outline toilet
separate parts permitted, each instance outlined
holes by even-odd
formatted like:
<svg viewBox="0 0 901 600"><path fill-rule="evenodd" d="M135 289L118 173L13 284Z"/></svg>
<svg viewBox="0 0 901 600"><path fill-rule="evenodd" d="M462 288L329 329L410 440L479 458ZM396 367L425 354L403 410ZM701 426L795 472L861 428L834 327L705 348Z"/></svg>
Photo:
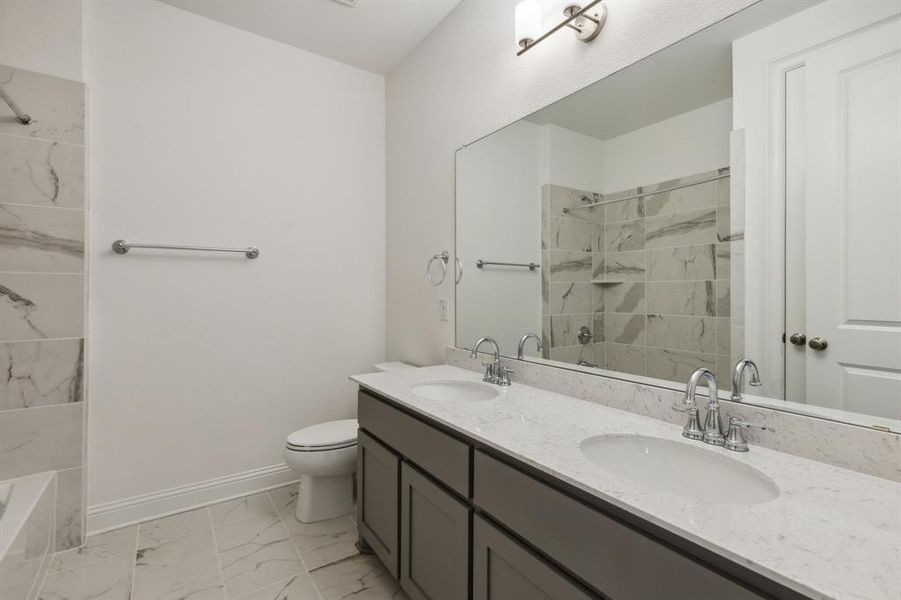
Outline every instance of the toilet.
<svg viewBox="0 0 901 600"><path fill-rule="evenodd" d="M354 488L353 477L356 469L357 455L357 419L343 419L316 424L296 431L287 436L284 456L286 464L301 476L295 512L296 517L300 522L311 523L345 515L351 512L354 506ZM416 368L404 363L389 362L374 365L377 371L386 371Z"/></svg>

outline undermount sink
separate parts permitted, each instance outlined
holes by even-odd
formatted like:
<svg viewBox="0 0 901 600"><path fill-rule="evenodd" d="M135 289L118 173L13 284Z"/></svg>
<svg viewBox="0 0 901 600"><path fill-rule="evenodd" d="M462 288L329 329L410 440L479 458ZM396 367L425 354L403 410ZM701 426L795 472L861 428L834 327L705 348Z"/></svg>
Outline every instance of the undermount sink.
<svg viewBox="0 0 901 600"><path fill-rule="evenodd" d="M768 477L754 468L705 448L658 438L633 435L600 435L585 439L579 447L584 456L602 468L622 478L629 479L660 490L699 500L725 504L749 505L766 503L778 497L780 493L777 485Z"/></svg>
<svg viewBox="0 0 901 600"><path fill-rule="evenodd" d="M454 380L441 380L439 381L430 381L413 386L412 392L424 398L439 400L483 401L492 399L498 396L498 391L489 385L474 382Z"/></svg>

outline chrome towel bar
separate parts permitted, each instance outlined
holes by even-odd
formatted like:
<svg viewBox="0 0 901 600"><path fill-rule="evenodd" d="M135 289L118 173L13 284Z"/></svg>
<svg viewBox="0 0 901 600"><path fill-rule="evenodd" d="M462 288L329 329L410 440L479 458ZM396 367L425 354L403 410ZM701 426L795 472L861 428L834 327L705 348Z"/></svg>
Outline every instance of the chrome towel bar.
<svg viewBox="0 0 901 600"><path fill-rule="evenodd" d="M214 252L242 253L249 259L255 259L259 256L260 252L258 248L253 246L242 248L229 248L177 245L173 244L143 244L128 242L122 238L113 242L112 249L116 254L127 254L131 248L152 249L163 249Z"/></svg>
<svg viewBox="0 0 901 600"><path fill-rule="evenodd" d="M523 267L527 267L530 271L534 271L541 266L533 262L527 263L492 262L478 259L476 263L477 268L481 269L486 266L500 266Z"/></svg>

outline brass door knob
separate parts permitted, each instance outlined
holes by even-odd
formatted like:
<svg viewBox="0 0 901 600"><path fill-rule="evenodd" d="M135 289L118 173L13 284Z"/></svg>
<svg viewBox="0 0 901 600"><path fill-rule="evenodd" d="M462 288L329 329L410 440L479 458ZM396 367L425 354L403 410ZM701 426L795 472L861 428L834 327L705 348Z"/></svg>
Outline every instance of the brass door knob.
<svg viewBox="0 0 901 600"><path fill-rule="evenodd" d="M807 341L806 335L802 333L794 333L789 337L789 341L794 345L799 346L804 346Z"/></svg>
<svg viewBox="0 0 901 600"><path fill-rule="evenodd" d="M827 339L820 337L814 337L809 341L808 346L812 349L816 351L821 351L826 349L828 345Z"/></svg>

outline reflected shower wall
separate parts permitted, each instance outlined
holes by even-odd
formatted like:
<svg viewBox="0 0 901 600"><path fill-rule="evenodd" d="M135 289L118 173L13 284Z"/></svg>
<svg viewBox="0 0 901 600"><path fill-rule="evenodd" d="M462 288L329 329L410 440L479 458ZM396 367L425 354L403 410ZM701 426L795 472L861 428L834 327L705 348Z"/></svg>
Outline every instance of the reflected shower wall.
<svg viewBox="0 0 901 600"><path fill-rule="evenodd" d="M740 236L730 235L730 170L725 168L602 195L554 185L542 187L542 262L549 267L542 272L542 335L545 347L544 358L673 381L684 381L699 366L713 370L725 387L730 379L729 371L740 353L735 353L730 324L730 247ZM604 204L588 208L576 208L599 202Z"/></svg>

